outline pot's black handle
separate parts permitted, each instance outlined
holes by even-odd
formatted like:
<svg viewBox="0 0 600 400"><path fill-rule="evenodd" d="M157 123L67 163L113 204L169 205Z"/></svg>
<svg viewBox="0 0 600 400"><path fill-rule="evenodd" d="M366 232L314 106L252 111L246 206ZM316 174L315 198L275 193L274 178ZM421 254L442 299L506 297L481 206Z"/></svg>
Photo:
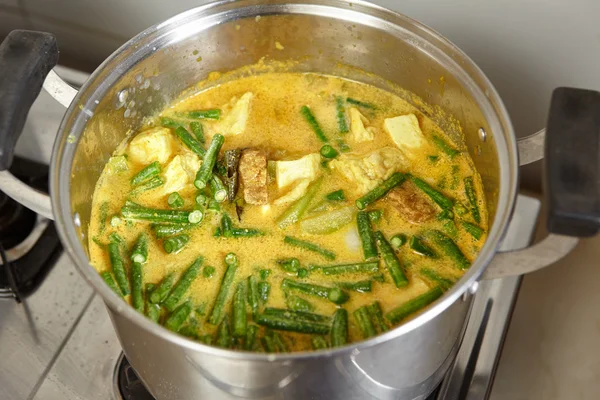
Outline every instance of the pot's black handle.
<svg viewBox="0 0 600 400"><path fill-rule="evenodd" d="M58 49L55 37L49 33L20 30L16 30L9 33L5 40L0 45L0 172L8 169L12 162L15 144L23 129L27 115L33 103L39 94L46 76L58 61Z"/></svg>
<svg viewBox="0 0 600 400"><path fill-rule="evenodd" d="M595 235L600 230L600 92L580 89L562 87L554 90L552 98L546 133L545 162L545 179L548 210L548 230L552 233L571 236L586 237Z"/></svg>

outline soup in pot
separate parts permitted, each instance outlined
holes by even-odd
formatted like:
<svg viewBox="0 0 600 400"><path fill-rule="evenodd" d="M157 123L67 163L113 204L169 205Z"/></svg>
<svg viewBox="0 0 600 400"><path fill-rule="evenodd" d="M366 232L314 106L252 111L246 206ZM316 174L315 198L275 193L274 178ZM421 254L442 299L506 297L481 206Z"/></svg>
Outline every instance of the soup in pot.
<svg viewBox="0 0 600 400"><path fill-rule="evenodd" d="M204 90L169 107L150 125L126 140L109 160L97 184L94 195L89 248L92 263L112 289L139 312L172 331L207 344L244 351L271 352L296 352L340 346L372 337L393 328L435 301L463 275L485 242L488 221L481 180L463 144L451 140L442 129L406 101L386 90L338 77L307 73L269 73L235 79Z"/></svg>

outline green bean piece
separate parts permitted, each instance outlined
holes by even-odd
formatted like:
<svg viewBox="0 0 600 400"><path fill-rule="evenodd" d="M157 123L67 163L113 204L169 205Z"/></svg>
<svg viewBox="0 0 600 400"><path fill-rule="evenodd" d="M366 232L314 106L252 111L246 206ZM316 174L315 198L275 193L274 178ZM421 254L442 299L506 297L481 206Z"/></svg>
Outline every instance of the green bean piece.
<svg viewBox="0 0 600 400"><path fill-rule="evenodd" d="M440 192L431 187L428 183L419 178L412 176L411 177L412 182L429 197L433 201L437 204L443 209L452 209L454 202L448 198Z"/></svg>
<svg viewBox="0 0 600 400"><path fill-rule="evenodd" d="M284 319L277 316L264 314L260 314L255 321L260 325L273 329L302 333L317 334L328 334L330 330L329 325L305 320L294 320Z"/></svg>
<svg viewBox="0 0 600 400"><path fill-rule="evenodd" d="M125 205L126 207L137 208L144 208L143 206L139 204L128 199L128 200L125 201Z"/></svg>
<svg viewBox="0 0 600 400"><path fill-rule="evenodd" d="M459 174L460 172L460 166L458 165L452 165L452 169L451 176L452 177L450 187L451 190L456 190L458 187L460 180Z"/></svg>
<svg viewBox="0 0 600 400"><path fill-rule="evenodd" d="M220 203L226 200L228 196L227 189L219 176L215 174L213 174L210 180L210 185L213 195L214 200Z"/></svg>
<svg viewBox="0 0 600 400"><path fill-rule="evenodd" d="M384 332L389 330L387 323L384 318L379 302L377 301L367 306L370 318L378 333Z"/></svg>
<svg viewBox="0 0 600 400"><path fill-rule="evenodd" d="M175 236L164 239L163 244L163 248L167 254L175 253L175 254L182 250L189 241L190 240L190 236L186 234L181 234L176 236Z"/></svg>
<svg viewBox="0 0 600 400"><path fill-rule="evenodd" d="M339 287L335 287L330 289L328 295L328 300L334 303L335 304L342 304L348 301L349 297L349 295L341 289Z"/></svg>
<svg viewBox="0 0 600 400"><path fill-rule="evenodd" d="M364 102L348 97L347 96L346 101L347 103L355 105L361 107L373 110L377 109L376 108L376 106L370 103Z"/></svg>
<svg viewBox="0 0 600 400"><path fill-rule="evenodd" d="M113 274L123 296L130 295L130 283L125 268L124 261L121 254L120 244L112 239L108 246L109 257L112 268Z"/></svg>
<svg viewBox="0 0 600 400"><path fill-rule="evenodd" d="M156 288L156 284L152 283L146 283L145 288L145 293L147 298L148 298L152 291Z"/></svg>
<svg viewBox="0 0 600 400"><path fill-rule="evenodd" d="M202 124L200 122L194 121L189 124L190 128L190 129L195 136L197 141L202 144L206 143L205 142L204 131Z"/></svg>
<svg viewBox="0 0 600 400"><path fill-rule="evenodd" d="M277 348L274 342L272 332L268 332L261 340L265 349L266 353L275 353L277 352Z"/></svg>
<svg viewBox="0 0 600 400"><path fill-rule="evenodd" d="M223 213L223 214L221 218L221 232L224 237L232 237L233 223L230 216L226 213Z"/></svg>
<svg viewBox="0 0 600 400"><path fill-rule="evenodd" d="M152 321L156 323L158 323L160 319L161 307L157 304L152 304L147 302L146 305L146 316Z"/></svg>
<svg viewBox="0 0 600 400"><path fill-rule="evenodd" d="M313 243L306 241L294 238L290 236L285 236L284 243L310 251L317 253L330 260L335 260L336 256L332 251L323 248Z"/></svg>
<svg viewBox="0 0 600 400"><path fill-rule="evenodd" d="M407 317L430 304L439 298L444 293L438 286L417 297L412 299L388 312L385 317L394 325L398 323Z"/></svg>
<svg viewBox="0 0 600 400"><path fill-rule="evenodd" d="M348 295L338 288L332 288L301 282L299 282L284 278L282 284L282 289L287 290L287 289L294 290L310 295L327 299L337 304L341 304L348 300Z"/></svg>
<svg viewBox="0 0 600 400"><path fill-rule="evenodd" d="M442 229L446 234L452 238L456 238L458 234L458 230L454 220L447 220L443 225Z"/></svg>
<svg viewBox="0 0 600 400"><path fill-rule="evenodd" d="M124 218L130 220L141 220L160 223L173 223L178 224L196 223L200 221L192 222L198 220L191 214L199 212L202 217L202 213L198 210L192 212L180 210L170 210L154 209L143 207L133 207L125 205L121 210L121 213Z"/></svg>
<svg viewBox="0 0 600 400"><path fill-rule="evenodd" d="M342 189L341 189L328 193L325 197L326 199L330 201L345 201L346 199L345 195Z"/></svg>
<svg viewBox="0 0 600 400"><path fill-rule="evenodd" d="M204 260L203 257L197 257L194 261L186 270L175 285L163 304L166 309L171 312L175 309L180 300L189 288L200 272L201 266Z"/></svg>
<svg viewBox="0 0 600 400"><path fill-rule="evenodd" d="M340 96L336 96L336 115L338 127L339 132L343 134L348 132L349 128L346 119L344 104L344 99Z"/></svg>
<svg viewBox="0 0 600 400"><path fill-rule="evenodd" d="M248 303L252 311L253 315L255 315L258 313L259 301L260 296L258 286L258 282L255 276L252 275L247 278L248 296Z"/></svg>
<svg viewBox="0 0 600 400"><path fill-rule="evenodd" d="M117 227L122 224L122 219L117 215L115 215L111 217L110 222L111 227Z"/></svg>
<svg viewBox="0 0 600 400"><path fill-rule="evenodd" d="M326 143L328 142L328 140L319 124L316 119L310 108L306 105L302 106L300 111L302 115L306 121L310 126L320 141Z"/></svg>
<svg viewBox="0 0 600 400"><path fill-rule="evenodd" d="M299 268L297 272L297 277L300 278L304 278L308 277L309 273L308 269L304 268Z"/></svg>
<svg viewBox="0 0 600 400"><path fill-rule="evenodd" d="M182 122L176 120L171 118L165 117L161 117L160 120L160 125L167 128L176 129L177 127L182 126Z"/></svg>
<svg viewBox="0 0 600 400"><path fill-rule="evenodd" d="M345 309L341 308L337 309L334 315L333 320L331 331L331 341L332 347L339 347L344 345L348 343L348 313Z"/></svg>
<svg viewBox="0 0 600 400"><path fill-rule="evenodd" d="M454 205L453 209L456 214L460 216L464 216L465 215L469 212L467 208L461 203L460 202L456 202Z"/></svg>
<svg viewBox="0 0 600 400"><path fill-rule="evenodd" d="M456 279L452 278L448 278L440 276L437 272L431 269L423 268L418 272L427 279L435 284L435 286L439 286L442 290L446 291L456 283Z"/></svg>
<svg viewBox="0 0 600 400"><path fill-rule="evenodd" d="M101 233L103 233L106 227L106 220L108 216L109 203L107 201L103 201L100 207L100 213L99 220L100 224L99 231Z"/></svg>
<svg viewBox="0 0 600 400"><path fill-rule="evenodd" d="M310 312L314 310L314 306L308 301L298 296L294 295L289 295L286 300L286 304L289 309L293 311L297 311Z"/></svg>
<svg viewBox="0 0 600 400"><path fill-rule="evenodd" d="M395 235L390 239L390 243L394 249L398 249L408 242L408 240L406 235L401 233Z"/></svg>
<svg viewBox="0 0 600 400"><path fill-rule="evenodd" d="M142 264L137 262L133 262L131 271L132 287L132 291L131 295L132 305L134 309L143 314L144 310L143 282L142 269Z"/></svg>
<svg viewBox="0 0 600 400"><path fill-rule="evenodd" d="M158 239L162 239L177 235L191 228L192 226L188 224L152 224L151 227L155 237Z"/></svg>
<svg viewBox="0 0 600 400"><path fill-rule="evenodd" d="M308 189L305 195L298 200L289 207L278 217L276 221L279 228L283 229L290 225L299 221L305 213L320 187L323 180L322 176L314 182Z"/></svg>
<svg viewBox="0 0 600 400"><path fill-rule="evenodd" d="M182 208L184 205L184 200L179 193L175 192L173 192L168 196L167 200L167 204L172 208Z"/></svg>
<svg viewBox="0 0 600 400"><path fill-rule="evenodd" d="M158 176L161 171L161 167L157 160L155 161L145 167L141 170L135 175L131 179L131 185L136 186L154 177Z"/></svg>
<svg viewBox="0 0 600 400"><path fill-rule="evenodd" d="M152 292L150 296L150 302L154 304L158 304L163 302L166 299L170 292L172 287L175 280L175 277L173 273L169 273Z"/></svg>
<svg viewBox="0 0 600 400"><path fill-rule="evenodd" d="M266 282L259 282L258 284L259 294L260 298L263 303L267 302L270 291L270 283Z"/></svg>
<svg viewBox="0 0 600 400"><path fill-rule="evenodd" d="M140 263L144 263L147 261L148 253L148 238L145 233L141 233L139 236L132 249L130 258L132 262Z"/></svg>
<svg viewBox="0 0 600 400"><path fill-rule="evenodd" d="M163 185L164 183L163 179L158 176L156 176L138 185L135 189L131 191L131 195L136 196L140 194L141 193L151 190Z"/></svg>
<svg viewBox="0 0 600 400"><path fill-rule="evenodd" d="M224 153L224 161L226 169L225 180L227 187L227 191L228 199L231 203L234 201L239 187L239 176L238 172L239 164L241 157L241 149L233 149L231 150L226 150Z"/></svg>
<svg viewBox="0 0 600 400"><path fill-rule="evenodd" d="M439 156L435 155L431 155L427 156L428 160L433 163L435 163L439 160Z"/></svg>
<svg viewBox="0 0 600 400"><path fill-rule="evenodd" d="M209 182L220 150L224 142L224 136L220 134L215 134L212 139L210 144L204 155L202 164L196 175L195 179L194 184L198 189L204 189Z"/></svg>
<svg viewBox="0 0 600 400"><path fill-rule="evenodd" d="M297 273L301 266L300 261L296 258L289 258L287 259L281 259L276 261L279 266L286 272L290 273L297 274Z"/></svg>
<svg viewBox="0 0 600 400"><path fill-rule="evenodd" d="M484 230L478 226L468 222L462 220L461 224L464 229L474 238L478 240L481 238L484 233Z"/></svg>
<svg viewBox="0 0 600 400"><path fill-rule="evenodd" d="M416 236L412 236L409 241L409 247L415 252L426 257L437 259L438 255L434 250L428 246L420 239Z"/></svg>
<svg viewBox="0 0 600 400"><path fill-rule="evenodd" d="M205 194L201 193L195 197L195 204L201 207L206 207L208 202L208 198Z"/></svg>
<svg viewBox="0 0 600 400"><path fill-rule="evenodd" d="M238 337L245 337L247 329L246 299L246 282L242 280L239 282L235 292L234 297L232 309L232 328L233 336Z"/></svg>
<svg viewBox="0 0 600 400"><path fill-rule="evenodd" d="M229 316L225 315L217 330L217 333L215 343L218 347L227 348L232 348L232 341L230 325L229 320Z"/></svg>
<svg viewBox="0 0 600 400"><path fill-rule="evenodd" d="M189 300L188 300L175 309L169 316L166 320L164 326L168 329L176 333L188 317L192 310L192 306Z"/></svg>
<svg viewBox="0 0 600 400"><path fill-rule="evenodd" d="M121 291L118 287L113 277L109 271L105 271L100 274L105 283L120 297L123 297Z"/></svg>
<svg viewBox="0 0 600 400"><path fill-rule="evenodd" d="M211 278L214 274L216 271L216 269L214 267L210 266L205 266L203 270L203 277L207 278Z"/></svg>
<svg viewBox="0 0 600 400"><path fill-rule="evenodd" d="M382 232L379 231L374 234L379 248L379 252L386 267L395 285L399 288L408 285L408 280L404 272L397 256L390 244L386 240Z"/></svg>
<svg viewBox="0 0 600 400"><path fill-rule="evenodd" d="M326 339L322 336L315 336L311 338L311 342L314 350L319 350L326 349L329 347Z"/></svg>
<svg viewBox="0 0 600 400"><path fill-rule="evenodd" d="M220 119L221 111L220 109L206 109L202 110L196 110L187 112L187 117L194 119L205 119L218 120Z"/></svg>
<svg viewBox="0 0 600 400"><path fill-rule="evenodd" d="M332 146L328 144L321 146L320 152L321 156L325 158L332 159L338 156L339 152Z"/></svg>
<svg viewBox="0 0 600 400"><path fill-rule="evenodd" d="M197 319L191 319L188 323L182 326L177 332L181 335L192 339L197 340L199 339L198 328L199 328Z"/></svg>
<svg viewBox="0 0 600 400"><path fill-rule="evenodd" d="M310 312L299 311L295 311L286 309L278 308L268 307L264 309L263 314L272 316L287 320L316 322L325 324L329 324L331 320L330 317Z"/></svg>
<svg viewBox="0 0 600 400"><path fill-rule="evenodd" d="M363 253L365 260L371 260L378 257L377 247L375 241L373 231L371 227L370 220L368 214L364 211L359 211L357 214L357 225L360 239L362 243Z"/></svg>
<svg viewBox="0 0 600 400"><path fill-rule="evenodd" d="M361 293L370 292L372 291L372 280L362 280L364 281L352 282L336 282L335 285L343 289L354 291Z"/></svg>
<svg viewBox="0 0 600 400"><path fill-rule="evenodd" d="M460 154L460 151L455 149L449 145L446 141L439 136L435 135L433 135L432 140L436 147L437 147L443 152L448 155L451 159Z"/></svg>
<svg viewBox="0 0 600 400"><path fill-rule="evenodd" d="M196 140L183 126L178 126L180 127L175 128L174 132L175 134L183 144L200 157L202 157L205 155L206 151L201 144L201 143Z"/></svg>
<svg viewBox="0 0 600 400"><path fill-rule="evenodd" d="M337 275L351 273L371 274L379 272L379 261L371 261L369 262L349 263L345 264L341 264L326 266L311 266L311 269L322 273L325 275Z"/></svg>
<svg viewBox="0 0 600 400"><path fill-rule="evenodd" d="M237 257L232 253L228 253L224 260L227 266L226 271L222 278L221 285L208 321L213 325L217 325L221 322L224 307L228 297L230 288L233 282L238 265Z"/></svg>
<svg viewBox="0 0 600 400"><path fill-rule="evenodd" d="M383 283L385 282L385 277L383 273L378 273L380 274L376 274L371 277L373 280L378 282Z"/></svg>
<svg viewBox="0 0 600 400"><path fill-rule="evenodd" d="M114 232L112 232L109 236L109 240L112 242L118 243L120 245L125 245L125 241L118 233Z"/></svg>
<svg viewBox="0 0 600 400"><path fill-rule="evenodd" d="M271 270L269 269L262 269L259 271L261 280L266 280L269 276L271 274Z"/></svg>
<svg viewBox="0 0 600 400"><path fill-rule="evenodd" d="M247 327L246 336L244 342L244 350L248 351L252 351L254 348L256 343L256 339L258 331L258 326L254 325L250 325Z"/></svg>
<svg viewBox="0 0 600 400"><path fill-rule="evenodd" d="M450 210L448 209L444 209L446 210L442 210L437 216L437 219L440 220L453 220L454 218L454 213Z"/></svg>
<svg viewBox="0 0 600 400"><path fill-rule="evenodd" d="M383 210L371 210L367 212L370 220L372 224L378 224L381 220L383 216Z"/></svg>
<svg viewBox="0 0 600 400"><path fill-rule="evenodd" d="M354 318L362 333L364 339L366 339L376 335L377 333L370 318L369 312L367 306L362 306L353 312Z"/></svg>
<svg viewBox="0 0 600 400"><path fill-rule="evenodd" d="M199 336L198 340L203 343L207 345L212 345L214 341L214 340L213 336L209 334L204 334L206 335Z"/></svg>
<svg viewBox="0 0 600 400"><path fill-rule="evenodd" d="M192 224L197 224L201 222L204 216L204 214L199 210L195 210L191 212L190 213L188 217L188 222Z"/></svg>
<svg viewBox="0 0 600 400"><path fill-rule="evenodd" d="M231 237L234 238L255 237L264 235L264 232L260 230L256 229L248 228L233 228L231 231Z"/></svg>
<svg viewBox="0 0 600 400"><path fill-rule="evenodd" d="M436 230L433 230L425 233L425 237L429 239L434 242L445 255L454 261L459 269L468 269L471 263L465 256L460 249L453 240L448 237L441 232Z"/></svg>
<svg viewBox="0 0 600 400"><path fill-rule="evenodd" d="M356 200L356 206L359 210L363 210L370 204L378 200L384 196L390 191L397 186L403 183L406 179L406 175L399 172L396 172L383 182L366 194L360 198Z"/></svg>

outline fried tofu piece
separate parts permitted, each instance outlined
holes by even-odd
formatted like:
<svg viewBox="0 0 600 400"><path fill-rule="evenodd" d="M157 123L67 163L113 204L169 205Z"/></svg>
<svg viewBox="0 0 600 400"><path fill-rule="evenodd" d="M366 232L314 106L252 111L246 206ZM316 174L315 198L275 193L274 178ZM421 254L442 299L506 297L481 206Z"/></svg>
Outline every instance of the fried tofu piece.
<svg viewBox="0 0 600 400"><path fill-rule="evenodd" d="M239 166L240 181L243 186L243 192L246 203L256 205L263 205L268 203L268 194L267 181L268 177L267 170L267 157L264 151L253 149L242 150Z"/></svg>
<svg viewBox="0 0 600 400"><path fill-rule="evenodd" d="M390 191L386 197L388 202L394 206L394 207L406 221L416 224L419 224L427 221L433 218L436 213L436 209L422 193L416 188L412 182L408 181Z"/></svg>

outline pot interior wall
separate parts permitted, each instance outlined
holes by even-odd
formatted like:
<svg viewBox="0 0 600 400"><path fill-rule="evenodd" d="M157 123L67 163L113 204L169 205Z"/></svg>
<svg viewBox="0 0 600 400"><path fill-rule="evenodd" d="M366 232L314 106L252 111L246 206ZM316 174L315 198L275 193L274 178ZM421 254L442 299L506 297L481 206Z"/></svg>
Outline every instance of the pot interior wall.
<svg viewBox="0 0 600 400"><path fill-rule="evenodd" d="M416 28L406 19L393 17L390 13L368 7L371 16L361 13L365 5L334 1L325 2L338 7L272 4L255 6L253 1L240 1L233 13L233 3L214 6L209 11L193 10L179 17L177 21L167 21L162 28L141 35L120 50L96 72L82 93L79 106L83 113L70 113L64 125L72 134L77 147L72 168L70 187L72 211L79 217L80 237L86 249L92 195L97 181L108 159L122 140L144 124L144 118L154 115L185 91L189 93L217 83L219 79L196 85L214 71L227 72L264 60L271 68L341 75L391 90L418 106L423 113L430 116L455 137L464 134L466 146L483 178L492 220L494 216L499 184L499 169L494 138L511 130L495 122L495 131L486 121L498 120L496 105L481 108L481 98L486 82L473 81L468 75L473 74L469 63L446 42L440 42L428 30ZM486 129L487 139L484 143L478 139L478 128ZM236 73L223 75L220 79L230 79ZM251 68L237 73L252 73ZM83 135L77 140L78 132Z"/></svg>

